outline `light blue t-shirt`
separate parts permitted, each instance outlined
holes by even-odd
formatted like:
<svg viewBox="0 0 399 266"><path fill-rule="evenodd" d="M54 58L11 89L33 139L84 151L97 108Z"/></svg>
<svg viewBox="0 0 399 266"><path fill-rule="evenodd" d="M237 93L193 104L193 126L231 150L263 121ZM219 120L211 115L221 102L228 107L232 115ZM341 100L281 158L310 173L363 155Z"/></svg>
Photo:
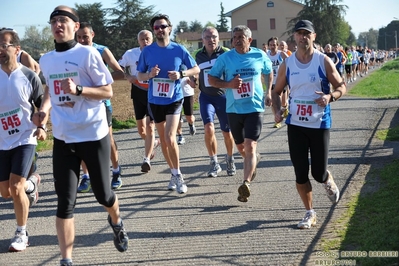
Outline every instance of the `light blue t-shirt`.
<svg viewBox="0 0 399 266"><path fill-rule="evenodd" d="M168 71L181 71L184 64L189 69L190 69L197 65L196 62L184 46L171 41L167 47L160 47L155 41L154 43L144 48L141 52L137 68L138 72L145 73L150 71L153 67L157 66L160 70L159 74L155 77L150 79L148 93L148 102L153 104L166 105L173 103L180 100L184 97L182 89L181 90L180 79L172 82L168 77Z"/></svg>
<svg viewBox="0 0 399 266"><path fill-rule="evenodd" d="M241 89L226 88L226 113L246 114L256 112L264 112L264 94L261 79L261 74L269 75L272 71L272 65L271 61L263 51L257 48L251 47L249 52L242 54L233 49L220 55L216 61L209 74L214 77L220 78L224 76L226 81L232 80L238 73L243 80L243 83Z"/></svg>
<svg viewBox="0 0 399 266"><path fill-rule="evenodd" d="M92 46L98 50L101 56L102 56L102 55L104 51L107 47L107 46L102 45L94 43L93 44ZM110 99L106 99L105 101L104 99L105 106L110 107L111 105L111 101ZM106 64L105 61L104 63Z"/></svg>

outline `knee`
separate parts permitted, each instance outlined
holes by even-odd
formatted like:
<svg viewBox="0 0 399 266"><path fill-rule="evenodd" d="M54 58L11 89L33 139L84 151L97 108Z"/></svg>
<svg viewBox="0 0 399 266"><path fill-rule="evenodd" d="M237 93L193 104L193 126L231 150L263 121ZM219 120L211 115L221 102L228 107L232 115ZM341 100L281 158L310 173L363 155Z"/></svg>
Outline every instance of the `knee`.
<svg viewBox="0 0 399 266"><path fill-rule="evenodd" d="M215 133L215 129L213 123L207 123L204 127L204 131L205 135L209 136L213 136Z"/></svg>
<svg viewBox="0 0 399 266"><path fill-rule="evenodd" d="M25 194L25 182L20 181L18 182L12 183L9 190L10 192L10 197L11 195L13 199L21 197L21 195Z"/></svg>
<svg viewBox="0 0 399 266"><path fill-rule="evenodd" d="M58 203L56 216L59 218L64 219L68 219L73 218L73 216L75 205L76 202L66 198L67 197L62 197L58 196Z"/></svg>
<svg viewBox="0 0 399 266"><path fill-rule="evenodd" d="M114 205L116 198L115 192L111 191L112 194L108 197L104 196L96 196L98 203L108 208L112 207Z"/></svg>

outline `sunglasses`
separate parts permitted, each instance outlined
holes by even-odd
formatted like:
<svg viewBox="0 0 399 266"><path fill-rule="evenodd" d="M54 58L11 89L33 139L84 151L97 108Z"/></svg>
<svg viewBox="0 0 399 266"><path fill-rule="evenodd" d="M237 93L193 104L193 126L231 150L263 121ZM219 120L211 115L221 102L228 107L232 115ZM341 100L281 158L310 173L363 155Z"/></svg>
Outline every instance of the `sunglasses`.
<svg viewBox="0 0 399 266"><path fill-rule="evenodd" d="M165 29L170 26L168 25L163 24L161 25L157 25L153 26L153 28L154 30Z"/></svg>

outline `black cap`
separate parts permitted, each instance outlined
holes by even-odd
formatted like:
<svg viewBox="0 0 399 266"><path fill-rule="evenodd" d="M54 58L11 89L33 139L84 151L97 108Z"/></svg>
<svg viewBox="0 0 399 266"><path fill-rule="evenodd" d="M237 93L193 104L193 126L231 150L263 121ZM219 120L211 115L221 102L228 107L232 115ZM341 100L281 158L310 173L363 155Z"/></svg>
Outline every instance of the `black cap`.
<svg viewBox="0 0 399 266"><path fill-rule="evenodd" d="M299 30L306 30L313 33L315 32L312 22L311 22L308 20L300 20L295 24L294 31L295 32Z"/></svg>

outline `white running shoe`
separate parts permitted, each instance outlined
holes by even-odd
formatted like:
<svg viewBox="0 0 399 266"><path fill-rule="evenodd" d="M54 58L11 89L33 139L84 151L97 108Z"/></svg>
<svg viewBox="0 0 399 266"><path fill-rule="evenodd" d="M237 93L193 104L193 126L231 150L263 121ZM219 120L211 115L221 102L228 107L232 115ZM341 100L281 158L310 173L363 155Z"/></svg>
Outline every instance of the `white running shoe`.
<svg viewBox="0 0 399 266"><path fill-rule="evenodd" d="M11 239L11 243L9 247L9 251L12 252L17 252L25 250L28 245L29 247L28 233L24 234L20 232L16 231L15 234L15 236Z"/></svg>
<svg viewBox="0 0 399 266"><path fill-rule="evenodd" d="M211 166L209 171L208 172L208 177L217 177L218 173L220 173L222 170L219 163L215 162L216 161L211 160L210 165Z"/></svg>
<svg viewBox="0 0 399 266"><path fill-rule="evenodd" d="M184 181L183 176L182 174L179 174L175 176L176 184L176 191L181 194L187 192L187 187Z"/></svg>
<svg viewBox="0 0 399 266"><path fill-rule="evenodd" d="M338 202L340 197L340 193L339 189L336 184L331 174L327 169L328 174L328 178L327 182L323 184L324 187L326 191L328 197L331 201L332 203L336 203Z"/></svg>
<svg viewBox="0 0 399 266"><path fill-rule="evenodd" d="M28 193L27 194L29 201L29 207L30 207L36 204L39 198L38 186L39 186L41 179L40 175L36 173L34 173L26 179L28 180L26 181L30 181L34 184L34 188L32 192Z"/></svg>
<svg viewBox="0 0 399 266"><path fill-rule="evenodd" d="M297 227L300 229L309 229L313 226L316 225L317 220L316 217L316 212L313 212L307 211L304 218L298 223Z"/></svg>
<svg viewBox="0 0 399 266"><path fill-rule="evenodd" d="M171 177L171 179L168 185L168 190L176 190L176 176L172 174Z"/></svg>

